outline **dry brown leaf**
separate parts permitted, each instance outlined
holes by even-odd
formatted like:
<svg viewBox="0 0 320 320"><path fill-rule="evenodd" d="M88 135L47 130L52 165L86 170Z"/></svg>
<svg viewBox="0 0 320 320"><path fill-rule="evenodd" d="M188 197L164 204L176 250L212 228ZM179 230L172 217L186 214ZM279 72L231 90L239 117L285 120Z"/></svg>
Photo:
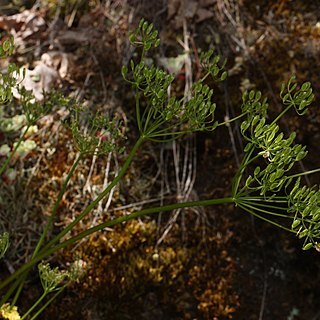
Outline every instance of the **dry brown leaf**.
<svg viewBox="0 0 320 320"><path fill-rule="evenodd" d="M70 68L70 63L71 65L73 60L71 54L57 51L52 51L46 53L41 56L41 61L43 61L46 65L55 69L59 74L62 79L63 79L67 76L69 68Z"/></svg>
<svg viewBox="0 0 320 320"><path fill-rule="evenodd" d="M44 92L48 92L52 86L59 78L59 74L53 67L46 64L47 59L48 55L44 54L41 59L43 59L37 63L36 67L32 70L25 68L25 75L23 79L20 83L20 86L23 86L27 90L32 92L36 100L42 100L44 96L43 97ZM17 90L13 90L14 96L18 99L21 97Z"/></svg>
<svg viewBox="0 0 320 320"><path fill-rule="evenodd" d="M191 19L194 18L198 8L198 2L195 0L172 0L168 1L168 19L173 18L174 27L177 29L181 28L183 24L183 20L187 18L187 19Z"/></svg>
<svg viewBox="0 0 320 320"><path fill-rule="evenodd" d="M197 18L196 21L198 23L213 17L214 15L214 13L213 12L203 8L199 8L196 13Z"/></svg>
<svg viewBox="0 0 320 320"><path fill-rule="evenodd" d="M23 40L40 31L45 29L46 25L45 21L38 11L28 10L24 10L23 12L10 16L0 16L0 28L8 31L13 34L17 37L23 39Z"/></svg>
<svg viewBox="0 0 320 320"><path fill-rule="evenodd" d="M215 2L212 0L204 0L200 1L194 0L168 0L168 19L173 19L174 27L177 29L182 27L184 19L194 19L196 23L201 22L214 16L213 11L207 8Z"/></svg>
<svg viewBox="0 0 320 320"><path fill-rule="evenodd" d="M191 19L195 16L198 9L198 1L192 0L182 0L182 7L181 5L182 13L184 18L189 18Z"/></svg>
<svg viewBox="0 0 320 320"><path fill-rule="evenodd" d="M167 5L168 11L168 19L170 19L178 13L181 4L181 0L169 0Z"/></svg>

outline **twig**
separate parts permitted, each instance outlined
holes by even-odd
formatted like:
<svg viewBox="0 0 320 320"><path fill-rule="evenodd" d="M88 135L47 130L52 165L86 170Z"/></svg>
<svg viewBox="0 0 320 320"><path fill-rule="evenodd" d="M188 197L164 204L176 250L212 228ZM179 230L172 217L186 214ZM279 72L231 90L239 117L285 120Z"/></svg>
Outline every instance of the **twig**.
<svg viewBox="0 0 320 320"><path fill-rule="evenodd" d="M92 161L89 172L87 177L86 182L83 188L83 195L87 192L91 193L92 192L90 180L91 180L92 175L95 165L97 159L97 155L95 152L92 157ZM96 148L96 152L98 150L101 143L101 139L100 137L98 144Z"/></svg>

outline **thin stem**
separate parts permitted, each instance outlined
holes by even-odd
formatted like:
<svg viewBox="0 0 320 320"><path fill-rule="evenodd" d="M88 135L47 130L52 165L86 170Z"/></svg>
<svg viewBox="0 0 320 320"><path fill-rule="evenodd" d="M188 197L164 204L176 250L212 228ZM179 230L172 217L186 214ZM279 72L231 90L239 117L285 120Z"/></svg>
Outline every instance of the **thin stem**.
<svg viewBox="0 0 320 320"><path fill-rule="evenodd" d="M45 254L38 254L37 256L28 262L24 264L10 276L5 280L0 283L0 289L4 288L5 287L15 279L16 279L19 277L31 268L38 262L42 260L42 259L48 255ZM12 286L16 286L20 283L20 279L19 279L12 285L11 284L9 291L11 291L10 295L14 290L16 288L10 289L13 287ZM1 303L3 299L5 301L8 299L4 299L4 297L1 301Z"/></svg>
<svg viewBox="0 0 320 320"><path fill-rule="evenodd" d="M232 184L232 194L234 198L238 192L238 190L242 177L242 176L250 158L254 150L254 146L252 144L250 149L245 156L242 161L237 173L234 178Z"/></svg>
<svg viewBox="0 0 320 320"><path fill-rule="evenodd" d="M254 206L263 207L273 209L285 211L289 210L287 209L289 208L284 207L276 206L269 205L265 203L260 203L256 201L254 201ZM245 197L243 198L242 198L241 202L244 202L249 204L253 204L249 199L248 201ZM239 200L239 198L236 199Z"/></svg>
<svg viewBox="0 0 320 320"><path fill-rule="evenodd" d="M50 218L45 227L40 238L36 247L32 255L33 259L37 254L40 249L47 234L49 230L52 226L60 203L66 190L68 184L81 159L82 159L83 155L84 154L80 153L74 162L64 182L63 183L56 201L55 202ZM24 285L24 283L28 273L26 273L21 277L20 282L20 284L13 299L12 304L15 305L19 297Z"/></svg>
<svg viewBox="0 0 320 320"><path fill-rule="evenodd" d="M98 225L86 230L75 236L59 244L54 247L45 247L38 252L37 256L25 264L13 274L5 280L0 284L0 289L5 287L15 279L28 270L35 264L51 254L72 244L95 232L103 229L109 227L111 227L117 224L131 220L135 218L143 216L154 213L169 211L180 208L199 206L207 206L221 204L231 203L235 202L235 199L231 197L227 198L204 200L189 202L177 203L169 205L151 208L146 209L134 212L128 215L116 218ZM53 242L49 245L53 244Z"/></svg>
<svg viewBox="0 0 320 320"><path fill-rule="evenodd" d="M293 217L291 216L286 215L282 214L280 214L266 210L259 208L259 206L255 206L251 204L249 203L251 202L242 201L241 204L245 205L250 208L266 214L280 217L284 218L288 218L293 219Z"/></svg>
<svg viewBox="0 0 320 320"><path fill-rule="evenodd" d="M236 197L236 200L240 200L255 201L267 202L282 203L288 203L288 201L287 197L283 196L278 196L273 198L269 200L263 197L259 196L252 196L248 197L244 196L245 197Z"/></svg>
<svg viewBox="0 0 320 320"><path fill-rule="evenodd" d="M170 135L181 134L181 132L179 132L175 133L174 131L172 132L176 127L177 126L172 126L164 128L160 130L156 131L163 123L159 123L159 126L152 126L146 133L146 137L147 135L148 139L154 137L152 138L157 137L166 136ZM178 127L178 124L177 125Z"/></svg>
<svg viewBox="0 0 320 320"><path fill-rule="evenodd" d="M145 131L147 136L153 138L162 136L173 135L179 135L184 134L188 132L191 132L191 130L184 131L172 132L168 133L170 130L175 128L179 125L178 124L171 126L168 127L160 130L155 133L152 133L154 130L161 126L162 123L158 124L156 125L158 126L151 127L150 130L146 131L146 124L145 127ZM241 114L238 116L229 120L218 124L217 127L220 126L228 124L241 118L246 115L245 113L243 114Z"/></svg>
<svg viewBox="0 0 320 320"><path fill-rule="evenodd" d="M210 72L207 72L200 80L199 82L202 83L210 74Z"/></svg>
<svg viewBox="0 0 320 320"><path fill-rule="evenodd" d="M159 119L156 120L158 121L154 121L150 126L144 133L145 136L148 140L156 142L168 142L173 140L180 136L192 131L188 130L176 132L172 131L170 131L175 129L180 125L177 123L168 127L166 127L157 131L156 130L163 125L167 121L159 121ZM156 139L156 137L165 137L167 136L177 136L167 139Z"/></svg>
<svg viewBox="0 0 320 320"><path fill-rule="evenodd" d="M245 211L257 217L262 220L263 220L280 228L292 233L294 233L296 232L279 224L258 214L252 210L242 203L237 203L237 205Z"/></svg>
<svg viewBox="0 0 320 320"><path fill-rule="evenodd" d="M275 123L293 106L293 104L291 104L283 110L272 122L270 125L274 124Z"/></svg>
<svg viewBox="0 0 320 320"><path fill-rule="evenodd" d="M217 127L220 126L229 124L241 118L247 114L248 113L243 113L233 118L223 122L219 123L218 123Z"/></svg>
<svg viewBox="0 0 320 320"><path fill-rule="evenodd" d="M186 133L182 133L179 135L173 136L175 135L168 134L169 136L171 135L171 137L166 139L160 139L149 137L148 140L158 143L166 143L171 142L177 139L183 135L184 134Z"/></svg>
<svg viewBox="0 0 320 320"><path fill-rule="evenodd" d="M148 126L151 118L154 112L154 108L149 108L147 116L145 120L144 127L144 133L147 132ZM142 117L145 118L145 115Z"/></svg>
<svg viewBox="0 0 320 320"><path fill-rule="evenodd" d="M66 286L63 287L52 296L41 308L34 314L30 320L33 320L37 318L48 306L49 305L51 304L53 300L55 300L57 296L61 293L62 293Z"/></svg>
<svg viewBox="0 0 320 320"><path fill-rule="evenodd" d="M26 273L22 275L20 279L16 280L20 283L18 288L13 299L11 303L12 306L16 305L16 303L20 295L24 285L26 277L27 277L28 273L27 271Z"/></svg>
<svg viewBox="0 0 320 320"><path fill-rule="evenodd" d="M21 318L21 320L23 320L37 307L46 296L48 293L49 292L45 291L44 292L40 297L33 305Z"/></svg>
<svg viewBox="0 0 320 320"><path fill-rule="evenodd" d="M290 179L288 178L293 178L297 177L311 174L315 173L320 172L320 168L316 168L318 169L311 170L304 172L288 176L287 178Z"/></svg>
<svg viewBox="0 0 320 320"><path fill-rule="evenodd" d="M139 132L141 133L142 128L141 123L140 106L140 93L136 93L135 97L136 103L136 116Z"/></svg>
<svg viewBox="0 0 320 320"><path fill-rule="evenodd" d="M208 206L222 204L231 203L236 202L234 198L228 197L230 198L223 198L204 200L195 201L189 202L176 203L168 205L150 208L145 209L131 213L131 214L119 217L100 224L88 229L73 237L51 248L46 251L42 250L40 251L40 255L49 255L78 241L91 234L109 227L140 217L154 213L169 211L182 208L200 206Z"/></svg>
<svg viewBox="0 0 320 320"><path fill-rule="evenodd" d="M83 155L84 154L80 153L74 162L62 186L56 201L52 210L52 212L49 220L45 227L45 228L37 245L35 249L32 257L33 257L38 253L49 230L52 226L57 213L58 208L65 192L68 184L79 163L83 156Z"/></svg>
<svg viewBox="0 0 320 320"><path fill-rule="evenodd" d="M9 298L12 294L16 288L20 283L20 279L17 279L10 287L6 292L4 296L1 298L0 302L0 306L2 306ZM13 306L13 303L10 304Z"/></svg>
<svg viewBox="0 0 320 320"><path fill-rule="evenodd" d="M126 172L132 161L134 156L141 145L145 141L145 137L141 136L136 142L134 146L128 156L123 166L118 174L108 186L98 195L96 199L89 204L83 211L80 215L55 237L48 243L44 247L41 251L43 252L49 249L52 245L56 243L65 235L80 221L93 210L102 199L111 191L113 187L117 185Z"/></svg>
<svg viewBox="0 0 320 320"><path fill-rule="evenodd" d="M0 170L0 176L2 175L7 168L16 152L23 140L25 135L29 129L30 127L30 125L27 125L27 126L23 133L16 144L10 155L3 164Z"/></svg>
<svg viewBox="0 0 320 320"><path fill-rule="evenodd" d="M167 136L180 135L186 134L187 132L191 132L189 131L183 131L171 132L167 131L169 132L160 133L156 133L148 135L148 138L163 137Z"/></svg>
<svg viewBox="0 0 320 320"><path fill-rule="evenodd" d="M251 163L255 161L257 159L261 157L262 156L258 154L256 155L252 158L246 162L246 166L247 166Z"/></svg>

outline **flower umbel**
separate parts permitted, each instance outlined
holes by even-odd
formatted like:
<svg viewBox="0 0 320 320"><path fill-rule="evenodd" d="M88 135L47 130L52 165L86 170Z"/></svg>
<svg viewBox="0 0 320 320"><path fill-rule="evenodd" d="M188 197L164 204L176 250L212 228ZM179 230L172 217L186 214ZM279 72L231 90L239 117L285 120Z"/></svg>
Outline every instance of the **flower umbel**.
<svg viewBox="0 0 320 320"><path fill-rule="evenodd" d="M15 306L11 307L9 303L5 303L7 304L3 304L0 309L0 314L1 318L9 320L20 320L21 318L17 310L17 307Z"/></svg>
<svg viewBox="0 0 320 320"><path fill-rule="evenodd" d="M78 280L84 276L86 271L86 262L80 259L79 259L75 261L71 264L71 265L68 272L68 276L70 280L71 281L73 282Z"/></svg>
<svg viewBox="0 0 320 320"><path fill-rule="evenodd" d="M44 291L51 292L59 289L68 276L67 272L61 271L57 268L51 268L48 263L40 263L38 267L39 271L40 278Z"/></svg>

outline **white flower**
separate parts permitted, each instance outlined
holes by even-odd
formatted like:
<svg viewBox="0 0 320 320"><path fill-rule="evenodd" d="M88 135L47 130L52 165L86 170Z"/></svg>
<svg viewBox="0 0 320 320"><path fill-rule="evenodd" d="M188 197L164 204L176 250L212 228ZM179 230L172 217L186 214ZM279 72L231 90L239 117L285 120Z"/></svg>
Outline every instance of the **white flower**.
<svg viewBox="0 0 320 320"><path fill-rule="evenodd" d="M22 141L17 150L15 156L16 157L23 159L29 153L37 147L37 145L35 141L31 140L25 140L27 141ZM14 147L15 147L17 143L18 142L14 143Z"/></svg>
<svg viewBox="0 0 320 320"><path fill-rule="evenodd" d="M11 150L9 146L6 144L4 144L0 146L0 156L8 156Z"/></svg>

